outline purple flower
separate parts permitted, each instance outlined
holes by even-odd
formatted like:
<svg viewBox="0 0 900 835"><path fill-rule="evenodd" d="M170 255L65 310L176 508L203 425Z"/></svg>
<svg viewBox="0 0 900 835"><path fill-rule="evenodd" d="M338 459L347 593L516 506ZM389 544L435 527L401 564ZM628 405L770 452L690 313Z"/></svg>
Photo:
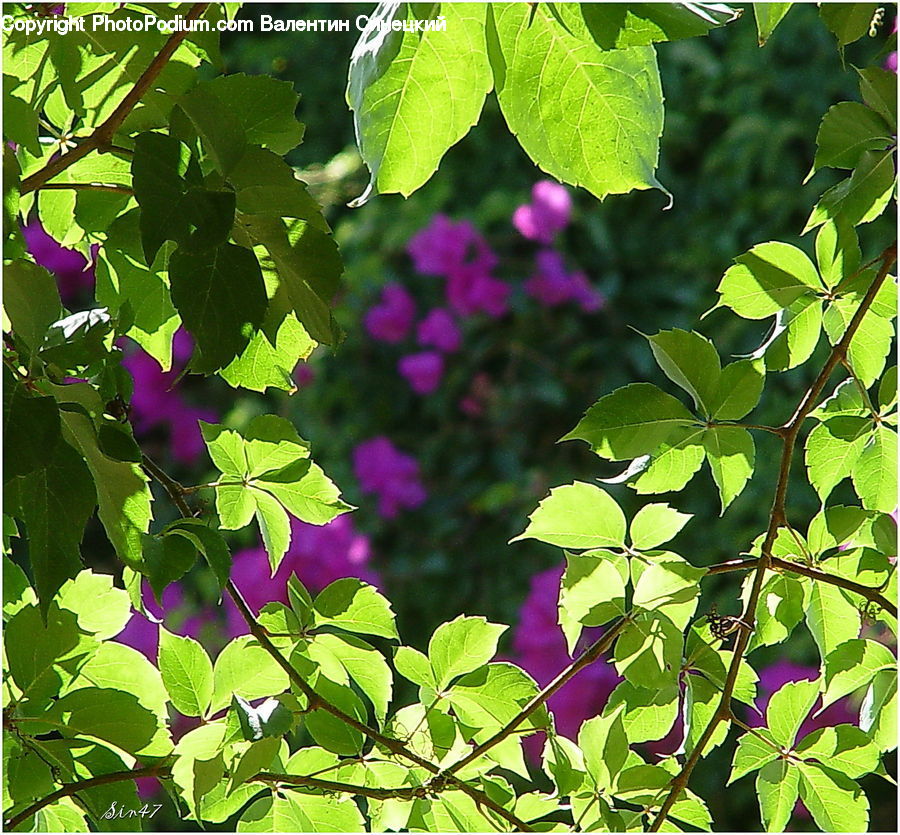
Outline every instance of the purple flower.
<svg viewBox="0 0 900 835"><path fill-rule="evenodd" d="M23 234L28 250L38 263L56 276L61 297L65 304L69 303L83 292L93 291L95 279L92 266L83 255L75 250L60 246L43 228L38 220L33 220L22 228Z"/></svg>
<svg viewBox="0 0 900 835"><path fill-rule="evenodd" d="M446 287L447 299L452 308L461 315L472 315L479 312L483 312L494 318L504 315L508 308L508 298L512 289L508 283L492 277L478 264L460 266L448 279Z"/></svg>
<svg viewBox="0 0 900 835"><path fill-rule="evenodd" d="M364 317L364 327L373 338L392 344L402 341L407 335L413 323L415 315L415 303L411 295L399 283L390 283L383 288L380 302L369 310Z"/></svg>
<svg viewBox="0 0 900 835"><path fill-rule="evenodd" d="M344 577L356 577L375 586L381 586L380 576L367 566L370 556L369 539L356 531L351 515L343 515L322 526L311 525L292 518L290 546L276 574L272 578L267 555L263 547L241 550L234 555L231 577L255 614L268 602L287 602L287 582L292 574L296 574L301 581L312 593L316 593L335 580ZM229 633L232 637L249 632L246 623L231 600L224 600Z"/></svg>
<svg viewBox="0 0 900 835"><path fill-rule="evenodd" d="M388 438L380 436L357 445L353 452L354 471L363 493L371 493L377 495L379 512L384 519L391 519L397 516L401 508L416 508L426 501L427 494L419 479L419 466L415 458L398 450Z"/></svg>
<svg viewBox="0 0 900 835"><path fill-rule="evenodd" d="M122 632L116 636L115 640L137 650L153 661L157 658L158 637L159 629L158 623L152 621L138 612L134 612ZM181 587L176 583L168 585L162 595L161 605L157 603L148 582L142 580L142 598L145 609L157 618L164 620L185 604Z"/></svg>
<svg viewBox="0 0 900 835"><path fill-rule="evenodd" d="M427 351L405 356L398 361L398 370L406 379L412 388L417 394L426 395L433 393L439 386L444 368L443 356L435 351Z"/></svg>
<svg viewBox="0 0 900 835"><path fill-rule="evenodd" d="M440 351L447 353L452 353L458 350L461 344L461 332L455 320L450 312L442 308L434 308L419 324L417 330L417 338L418 344L424 347L433 347Z"/></svg>
<svg viewBox="0 0 900 835"><path fill-rule="evenodd" d="M574 300L585 312L595 312L605 307L605 297L592 286L583 272L568 273L562 255L555 250L543 249L536 254L536 273L525 282L525 291L545 306L552 307Z"/></svg>
<svg viewBox="0 0 900 835"><path fill-rule="evenodd" d="M531 203L522 205L515 210L512 220L513 224L522 236L545 245L551 244L556 234L568 225L570 219L572 206L571 197L567 189L560 184L544 179L533 186Z"/></svg>
<svg viewBox="0 0 900 835"><path fill-rule="evenodd" d="M298 388L303 388L312 384L315 379L315 372L312 366L305 362L301 362L296 368L294 372L294 380Z"/></svg>
<svg viewBox="0 0 900 835"><path fill-rule="evenodd" d="M442 214L436 214L428 225L411 238L407 245L407 251L413 260L415 270L424 275L449 276L461 266L475 262L480 263L490 269L498 263L496 257L472 223L466 220L455 222Z"/></svg>

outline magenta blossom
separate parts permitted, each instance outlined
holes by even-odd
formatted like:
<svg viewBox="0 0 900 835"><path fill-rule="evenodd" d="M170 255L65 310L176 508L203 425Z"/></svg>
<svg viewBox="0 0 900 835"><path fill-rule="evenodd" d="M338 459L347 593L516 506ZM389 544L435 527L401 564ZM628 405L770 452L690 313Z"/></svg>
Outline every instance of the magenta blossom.
<svg viewBox="0 0 900 835"><path fill-rule="evenodd" d="M412 388L417 394L426 395L433 393L439 386L443 374L444 366L443 356L435 351L427 351L405 356L398 361L398 370L406 379Z"/></svg>
<svg viewBox="0 0 900 835"><path fill-rule="evenodd" d="M83 292L90 292L94 289L95 278L92 266L82 254L75 250L63 247L45 231L38 220L33 220L22 228L23 234L28 250L39 264L55 275L62 300L66 305L78 297Z"/></svg>
<svg viewBox="0 0 900 835"><path fill-rule="evenodd" d="M584 312L595 312L605 307L605 297L592 286L583 272L568 273L562 255L555 250L545 249L538 252L536 256L536 273L525 282L525 291L545 306L552 307L571 301L576 302Z"/></svg>
<svg viewBox="0 0 900 835"><path fill-rule="evenodd" d="M521 205L515 210L512 220L514 226L524 238L546 245L551 244L557 233L567 226L570 220L572 205L571 196L565 187L549 180L543 180L532 186L532 203Z"/></svg>
<svg viewBox="0 0 900 835"><path fill-rule="evenodd" d="M411 295L399 283L390 283L383 288L380 302L369 310L364 317L364 325L369 334L374 338L384 342L395 344L401 341L407 336L415 318L415 302Z"/></svg>
<svg viewBox="0 0 900 835"><path fill-rule="evenodd" d="M312 384L315 379L315 371L307 362L300 362L297 366L294 372L294 380L298 388L303 388Z"/></svg>
<svg viewBox="0 0 900 835"><path fill-rule="evenodd" d="M419 324L417 330L417 338L418 344L424 347L432 347L444 353L452 353L458 350L461 344L461 333L458 325L450 312L442 308L434 308Z"/></svg>
<svg viewBox="0 0 900 835"><path fill-rule="evenodd" d="M512 290L508 283L493 277L478 264L460 266L449 278L446 287L447 299L452 308L461 315L471 315L482 311L495 319L503 315L508 311L508 298Z"/></svg>
<svg viewBox="0 0 900 835"><path fill-rule="evenodd" d="M292 573L296 575L311 593L315 594L332 582L343 577L356 577L375 586L382 585L378 573L368 567L371 552L368 537L356 532L351 515L341 515L322 527L291 519L291 543L274 577L272 577L267 554L262 546L237 552L234 556L231 577L255 614L268 602L287 602L287 583ZM230 599L223 599L229 633L232 637L249 632L246 623Z"/></svg>
<svg viewBox="0 0 900 835"><path fill-rule="evenodd" d="M460 267L476 263L488 271L497 265L497 258L481 235L469 220L454 222L441 213L434 215L429 225L421 230L411 238L407 245L407 251L413 260L415 270L422 274L448 277L455 273Z"/></svg>
<svg viewBox="0 0 900 835"><path fill-rule="evenodd" d="M378 512L386 519L396 518L401 508L413 509L420 506L427 499L427 494L420 481L418 462L413 457L398 450L388 438L380 436L357 445L353 452L354 473L359 481L362 492L374 494L378 497Z"/></svg>

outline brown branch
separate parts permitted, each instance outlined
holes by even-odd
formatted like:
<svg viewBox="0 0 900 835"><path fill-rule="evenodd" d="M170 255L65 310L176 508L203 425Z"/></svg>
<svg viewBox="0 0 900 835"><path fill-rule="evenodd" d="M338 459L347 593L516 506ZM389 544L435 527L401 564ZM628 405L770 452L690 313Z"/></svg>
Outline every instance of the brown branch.
<svg viewBox="0 0 900 835"><path fill-rule="evenodd" d="M69 152L53 158L42 168L22 181L20 185L20 194L25 194L37 190L53 178L96 149L100 149L110 144L116 132L130 113L153 83L190 31L186 28L173 33L119 104L107 119L92 132L88 137ZM210 3L195 3L185 17L186 22L198 19L206 10Z"/></svg>
<svg viewBox="0 0 900 835"><path fill-rule="evenodd" d="M193 518L193 513L184 498L185 490L181 484L173 479L145 454L142 454L142 465L149 475L155 479L164 489L181 514L186 518Z"/></svg>
<svg viewBox="0 0 900 835"><path fill-rule="evenodd" d="M831 574L811 567L772 556L770 566L795 573L851 591L878 605L896 617L898 613L897 605L885 597L880 593L881 589L861 584L837 575Z"/></svg>
<svg viewBox="0 0 900 835"><path fill-rule="evenodd" d="M842 337L834 346L823 368L804 395L790 419L781 428L783 445L778 477L769 522L759 558L755 562L755 572L750 594L741 620L751 628L740 628L718 706L699 739L678 774L672 779L669 792L648 831L659 831L682 790L686 787L690 776L720 722L728 720L731 716L731 700L738 675L755 621L755 614L766 571L774 565L771 550L779 529L786 523L785 503L794 448L803 423L813 410L831 374L844 358L851 342L885 280L896 258L896 243L883 251L870 265L880 261L881 267L855 312ZM794 564L788 563L792 571Z"/></svg>
<svg viewBox="0 0 900 835"><path fill-rule="evenodd" d="M87 191L97 191L119 193L126 195L134 195L133 189L123 185L99 183L46 183L38 187L34 190L64 190Z"/></svg>
<svg viewBox="0 0 900 835"><path fill-rule="evenodd" d="M65 797L72 796L80 791L112 783L146 777L167 777L170 772L169 766L159 765L154 765L140 769L114 772L63 785L61 788L33 803L20 812L4 821L4 826L7 830L11 830L18 826L43 808Z"/></svg>
<svg viewBox="0 0 900 835"><path fill-rule="evenodd" d="M753 568L757 565L758 558L750 558L741 560L732 560L706 567L705 570L708 575L712 575L736 571L747 570Z"/></svg>
<svg viewBox="0 0 900 835"><path fill-rule="evenodd" d="M616 620L606 632L527 703L515 717L505 726L484 742L479 745L463 758L444 771L444 775L452 774L463 768L481 756L515 732L517 727L581 670L593 663L610 648L620 633L633 617L630 613Z"/></svg>
<svg viewBox="0 0 900 835"><path fill-rule="evenodd" d="M250 778L249 782L259 782L315 788L333 792L338 792L378 799L387 799L396 798L410 800L426 796L430 793L437 793L441 787L418 786L387 789L348 784L310 776L265 772L261 772Z"/></svg>

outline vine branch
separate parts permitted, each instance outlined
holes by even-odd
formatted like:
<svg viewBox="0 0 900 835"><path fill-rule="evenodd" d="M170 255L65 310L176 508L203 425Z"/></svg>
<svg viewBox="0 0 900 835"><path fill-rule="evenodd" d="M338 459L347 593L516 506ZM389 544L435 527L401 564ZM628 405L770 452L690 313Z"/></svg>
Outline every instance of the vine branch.
<svg viewBox="0 0 900 835"><path fill-rule="evenodd" d="M778 531L786 522L785 503L794 448L803 422L813 410L831 374L846 356L850 344L885 280L896 258L896 244L892 244L869 264L880 262L881 266L850 321L842 337L834 346L822 369L805 393L790 419L781 427L783 444L778 477L769 522L760 555L755 561L753 585L741 620L751 628L741 628L738 633L719 703L702 734L679 772L670 783L670 789L650 828L651 833L659 831L682 790L686 787L690 776L720 722L731 718L731 698L755 621L755 614L766 570L770 569L774 562L771 552ZM794 570L796 564L788 563L784 566Z"/></svg>
<svg viewBox="0 0 900 835"><path fill-rule="evenodd" d="M59 789L31 804L20 812L4 821L4 826L8 831L13 829L45 807L63 798L74 795L80 791L108 784L146 777L166 777L171 773L167 765L154 765L139 769L114 772L70 783L65 784Z"/></svg>
<svg viewBox="0 0 900 835"><path fill-rule="evenodd" d="M20 194L26 194L42 187L51 179L67 169L94 150L102 150L109 146L115 134L126 118L150 87L189 33L188 26L173 33L119 104L106 120L102 123L82 142L66 153L51 159L44 167L22 180L20 187ZM198 18L204 13L210 3L194 3L184 19L189 22Z"/></svg>

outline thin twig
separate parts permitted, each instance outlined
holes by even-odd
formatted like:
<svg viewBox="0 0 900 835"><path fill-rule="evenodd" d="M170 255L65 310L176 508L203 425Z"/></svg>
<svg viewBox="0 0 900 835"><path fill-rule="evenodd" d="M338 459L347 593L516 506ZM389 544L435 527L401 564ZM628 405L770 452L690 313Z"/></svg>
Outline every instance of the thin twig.
<svg viewBox="0 0 900 835"><path fill-rule="evenodd" d="M84 140L67 153L54 157L42 168L24 179L20 185L20 194L25 194L37 190L53 178L93 151L108 145L126 118L150 87L189 33L189 27L185 26L171 35L161 49L109 117ZM184 17L187 22L198 19L206 10L210 3L195 3Z"/></svg>
<svg viewBox="0 0 900 835"><path fill-rule="evenodd" d="M119 193L125 195L134 195L134 190L126 186L116 184L94 183L46 183L34 189L39 191L54 190L95 191Z"/></svg>
<svg viewBox="0 0 900 835"><path fill-rule="evenodd" d="M375 799L389 799L394 798L411 800L427 796L430 790L427 786L418 786L387 789L350 784L309 776L304 776L282 773L261 772L250 778L248 782L260 782L322 789L328 791L368 797Z"/></svg>
<svg viewBox="0 0 900 835"><path fill-rule="evenodd" d="M649 831L659 831L682 790L686 787L690 776L720 722L728 720L731 716L731 699L739 672L755 621L755 614L766 571L771 568L773 561L771 550L779 530L786 522L785 503L794 448L803 423L813 410L830 376L845 356L852 340L885 280L896 258L896 244L886 249L867 266L880 261L881 266L841 338L834 346L822 370L804 394L790 419L781 428L783 445L776 488L765 538L756 564L752 587L741 620L750 627L739 630L719 703L702 734L679 772L670 783L670 789ZM792 571L794 564L788 563Z"/></svg>
<svg viewBox="0 0 900 835"><path fill-rule="evenodd" d="M193 513L184 499L185 489L179 482L172 478L145 454L142 454L142 465L149 475L155 479L164 489L181 514L186 518L193 518Z"/></svg>
<svg viewBox="0 0 900 835"><path fill-rule="evenodd" d="M706 567L705 570L707 575L711 575L751 569L757 565L758 559L755 558L739 560L732 560Z"/></svg>
<svg viewBox="0 0 900 835"><path fill-rule="evenodd" d="M483 755L489 750L512 734L518 726L581 670L593 663L610 648L615 640L627 624L631 622L633 615L629 613L615 621L600 638L591 645L526 704L514 718L505 726L484 742L479 745L463 758L444 771L444 776L455 773Z"/></svg>
<svg viewBox="0 0 900 835"><path fill-rule="evenodd" d="M4 826L7 830L11 830L18 826L43 808L65 797L75 795L80 791L108 784L145 777L167 777L170 773L170 769L163 765L154 765L140 769L114 772L66 784L59 789L33 803L20 812L5 821Z"/></svg>

